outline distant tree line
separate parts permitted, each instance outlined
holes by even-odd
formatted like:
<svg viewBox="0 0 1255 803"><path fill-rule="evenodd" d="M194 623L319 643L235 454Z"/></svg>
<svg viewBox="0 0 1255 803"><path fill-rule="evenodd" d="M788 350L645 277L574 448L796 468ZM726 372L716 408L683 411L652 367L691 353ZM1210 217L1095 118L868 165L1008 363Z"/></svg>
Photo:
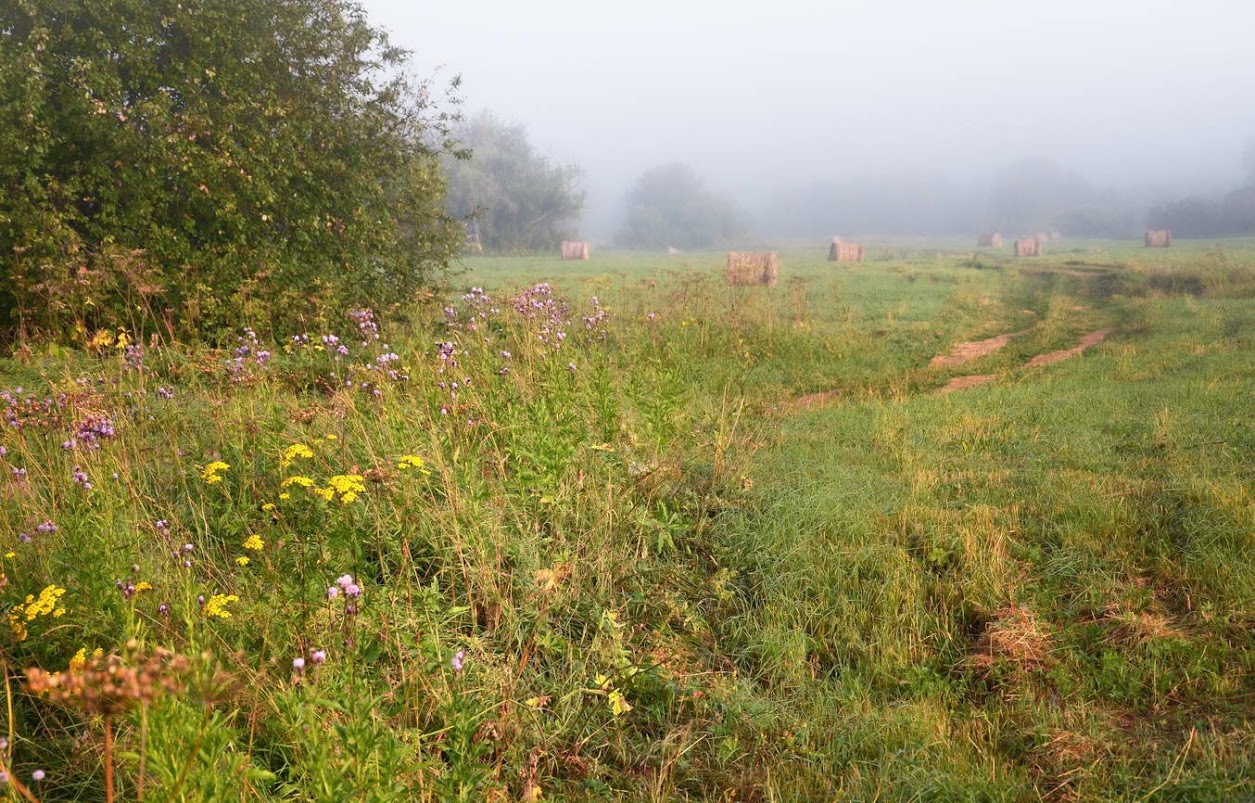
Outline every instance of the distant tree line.
<svg viewBox="0 0 1255 803"><path fill-rule="evenodd" d="M1243 167L1246 173L1245 181L1240 188L1218 197L1195 196L1152 207L1148 216L1148 227L1170 229L1176 236L1191 237L1208 237L1242 235L1255 233L1255 135L1247 143L1243 158Z"/></svg>

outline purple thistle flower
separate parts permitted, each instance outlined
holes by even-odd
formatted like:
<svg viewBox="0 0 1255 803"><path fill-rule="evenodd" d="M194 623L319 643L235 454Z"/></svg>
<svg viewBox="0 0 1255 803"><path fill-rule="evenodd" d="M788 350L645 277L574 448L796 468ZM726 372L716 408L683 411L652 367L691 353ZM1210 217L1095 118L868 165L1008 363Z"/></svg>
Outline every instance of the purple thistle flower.
<svg viewBox="0 0 1255 803"><path fill-rule="evenodd" d="M41 769L37 769L32 772L32 779L37 782L45 779L46 775L45 771Z"/></svg>
<svg viewBox="0 0 1255 803"><path fill-rule="evenodd" d="M324 663L326 659L326 653L323 649L313 650L310 657L311 662L316 665Z"/></svg>
<svg viewBox="0 0 1255 803"><path fill-rule="evenodd" d="M465 649L459 649L450 661L450 665L454 672L461 672L463 668L466 655Z"/></svg>
<svg viewBox="0 0 1255 803"><path fill-rule="evenodd" d="M295 671L300 672L304 670L305 666L305 659L302 657L298 657L292 660L292 666Z"/></svg>

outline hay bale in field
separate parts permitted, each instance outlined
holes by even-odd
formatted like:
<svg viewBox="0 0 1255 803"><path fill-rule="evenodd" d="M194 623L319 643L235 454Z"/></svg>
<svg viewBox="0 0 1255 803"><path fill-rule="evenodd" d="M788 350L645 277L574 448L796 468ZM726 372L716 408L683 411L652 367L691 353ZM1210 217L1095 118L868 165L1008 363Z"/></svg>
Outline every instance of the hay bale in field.
<svg viewBox="0 0 1255 803"><path fill-rule="evenodd" d="M774 286L777 280L779 269L776 253L740 252L728 252L726 274L728 285L753 285Z"/></svg>
<svg viewBox="0 0 1255 803"><path fill-rule="evenodd" d="M1014 241L1014 253L1016 257L1021 257L1040 256L1042 252L1042 241L1034 238L1018 239Z"/></svg>
<svg viewBox="0 0 1255 803"><path fill-rule="evenodd" d="M683 252L679 249L675 248L671 246L667 246L666 251L667 255L671 256L678 255Z"/></svg>
<svg viewBox="0 0 1255 803"><path fill-rule="evenodd" d="M978 242L978 246L983 247L1001 248L1003 244L1003 239L1001 234L996 231L991 233L982 233L979 237Z"/></svg>
<svg viewBox="0 0 1255 803"><path fill-rule="evenodd" d="M588 243L583 241L570 242L564 241L561 245L561 258L564 260L589 260L590 251Z"/></svg>
<svg viewBox="0 0 1255 803"><path fill-rule="evenodd" d="M834 237L831 242L828 256L828 260L838 262L862 262L864 258L864 249L861 243L849 243L842 241L840 237Z"/></svg>
<svg viewBox="0 0 1255 803"><path fill-rule="evenodd" d="M1172 243L1172 235L1170 230L1164 229L1160 230L1146 230L1144 237L1144 245L1148 248L1163 248L1170 247Z"/></svg>
<svg viewBox="0 0 1255 803"><path fill-rule="evenodd" d="M1033 236L1033 239L1037 241L1039 244L1047 241L1050 237L1045 233L1039 232Z"/></svg>
<svg viewBox="0 0 1255 803"><path fill-rule="evenodd" d="M1061 232L1054 230L1049 233L1049 239L1052 241L1057 241L1062 240L1063 236Z"/></svg>

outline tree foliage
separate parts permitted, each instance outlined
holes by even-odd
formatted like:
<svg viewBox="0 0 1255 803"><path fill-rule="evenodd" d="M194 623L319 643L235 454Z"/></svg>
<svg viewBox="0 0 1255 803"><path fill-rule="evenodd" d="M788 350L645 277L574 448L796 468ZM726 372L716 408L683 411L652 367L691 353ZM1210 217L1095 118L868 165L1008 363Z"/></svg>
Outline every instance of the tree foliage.
<svg viewBox="0 0 1255 803"><path fill-rule="evenodd" d="M744 234L746 227L741 214L731 203L719 198L707 190L691 168L684 164L674 163L653 168L642 174L627 193L627 219L616 238L619 245L638 248L660 248L670 246L681 248L702 248L726 243Z"/></svg>
<svg viewBox="0 0 1255 803"><path fill-rule="evenodd" d="M469 158L446 158L445 165L448 176L447 209L454 217L470 219L472 230L478 231L481 244L489 250L510 252L552 250L564 239L573 239L574 225L582 209L585 196L574 187L581 171L574 165L554 165L533 147L523 126L506 124L490 113L482 113L460 123L455 130L455 138L471 152Z"/></svg>
<svg viewBox="0 0 1255 803"><path fill-rule="evenodd" d="M0 269L3 273L0 322L61 333L142 319L200 331L291 316L314 317L353 303L397 304L446 265L459 237L439 204L443 188L437 153L447 145L448 113L437 112L430 86L404 77L405 53L391 46L354 3L342 0L8 0L0 5L0 186Z"/></svg>

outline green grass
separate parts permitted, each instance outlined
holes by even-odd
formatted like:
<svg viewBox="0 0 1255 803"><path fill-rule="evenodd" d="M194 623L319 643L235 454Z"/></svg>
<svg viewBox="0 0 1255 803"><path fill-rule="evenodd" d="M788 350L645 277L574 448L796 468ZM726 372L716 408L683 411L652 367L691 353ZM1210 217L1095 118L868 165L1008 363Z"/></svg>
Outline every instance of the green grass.
<svg viewBox="0 0 1255 803"><path fill-rule="evenodd" d="M182 346L146 343L142 368L111 345L69 351L28 343L0 366L18 424L0 430L0 535L6 560L0 598L11 624L0 637L10 711L3 765L40 800L103 799L108 764L122 799L385 800L1233 800L1253 796L1255 438L1248 421L1255 391L1255 242L1183 243L1155 252L1130 243L1052 242L1044 258L1020 261L953 242L870 243L866 264L830 265L819 254L785 250L776 288L727 288L719 254L597 254L585 264L545 258L470 258L460 284L485 287L494 301L476 305L455 294L416 307L410 323L364 345L345 321L346 356L274 332L271 360ZM89 663L59 680L101 693L108 665L120 672L158 656L131 692L63 699L28 689L25 670L63 671L81 648ZM1017 332L1006 347L960 367L928 366L960 342ZM1103 329L1109 337L1079 357L1040 367L1028 362ZM117 435L63 449L84 423L104 417ZM555 286L528 317L510 300L538 280ZM62 613L27 615L48 585L63 588ZM994 377L990 384L943 395L948 380L973 373ZM233 594L224 619L197 598ZM362 597L327 593L348 572Z"/></svg>

